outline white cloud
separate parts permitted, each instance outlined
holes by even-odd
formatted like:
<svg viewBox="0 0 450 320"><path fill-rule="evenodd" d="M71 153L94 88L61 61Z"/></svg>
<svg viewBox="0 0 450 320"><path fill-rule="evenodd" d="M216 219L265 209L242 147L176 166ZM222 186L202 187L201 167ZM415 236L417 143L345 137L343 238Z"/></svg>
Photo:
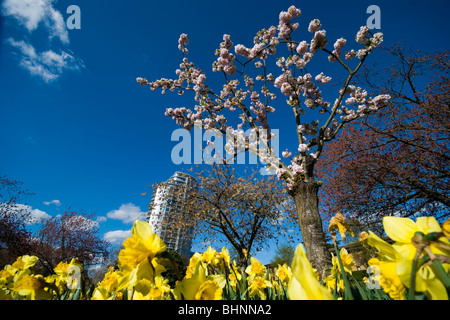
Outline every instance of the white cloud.
<svg viewBox="0 0 450 320"><path fill-rule="evenodd" d="M33 209L31 206L22 204L18 204L8 205L4 203L0 203L0 209L3 208L7 207L9 212L10 211L14 212L18 214L23 214L23 215L26 219L24 222L29 225L39 224L48 219L52 217L51 216L45 212L41 210L37 209Z"/></svg>
<svg viewBox="0 0 450 320"><path fill-rule="evenodd" d="M6 16L11 16L14 18L27 29L30 33L38 28L39 25L43 24L48 31L50 40L55 37L60 39L62 43L69 44L69 38L64 19L60 12L53 7L54 0L4 0L2 7L2 13Z"/></svg>
<svg viewBox="0 0 450 320"><path fill-rule="evenodd" d="M138 219L139 218L144 214L139 207L131 203L126 203L128 204L122 204L119 209L108 212L107 215L108 218L120 220L125 223L131 223Z"/></svg>
<svg viewBox="0 0 450 320"><path fill-rule="evenodd" d="M32 221L29 223L34 224L35 223L37 224L42 222L50 218L51 218L51 216L45 212L38 209L33 209L30 207L29 207L31 211L31 216L30 214ZM34 223L33 222L34 220Z"/></svg>
<svg viewBox="0 0 450 320"><path fill-rule="evenodd" d="M56 206L60 206L61 204L60 200L53 200L49 201L44 201L43 204L48 206L52 204L55 204Z"/></svg>
<svg viewBox="0 0 450 320"><path fill-rule="evenodd" d="M111 243L121 243L127 238L131 236L131 230L125 230L127 231L121 230L115 230L117 231L112 231L106 232L103 239Z"/></svg>
<svg viewBox="0 0 450 320"><path fill-rule="evenodd" d="M12 18L27 30L29 34L42 27L47 33L50 40L55 39L59 39L62 44L67 46L70 43L68 30L63 15L53 6L58 0L5 0L1 6L1 13L6 17ZM83 61L68 50L50 50L37 52L34 46L27 40L16 41L15 39L10 38L5 41L17 50L12 52L19 57L19 66L28 71L31 75L39 77L47 83L50 83L56 80L66 71L79 71L85 68Z"/></svg>
<svg viewBox="0 0 450 320"><path fill-rule="evenodd" d="M79 71L84 68L84 64L82 60L62 50L58 53L51 50L39 53L35 49L32 45L22 40L20 41L16 41L10 37L7 42L12 46L19 50L19 54L20 58L19 65L26 70L30 72L30 74L41 78L48 83L58 79L65 70Z"/></svg>
<svg viewBox="0 0 450 320"><path fill-rule="evenodd" d="M104 216L101 216L97 217L96 221L98 222L98 223L107 221L107 218Z"/></svg>

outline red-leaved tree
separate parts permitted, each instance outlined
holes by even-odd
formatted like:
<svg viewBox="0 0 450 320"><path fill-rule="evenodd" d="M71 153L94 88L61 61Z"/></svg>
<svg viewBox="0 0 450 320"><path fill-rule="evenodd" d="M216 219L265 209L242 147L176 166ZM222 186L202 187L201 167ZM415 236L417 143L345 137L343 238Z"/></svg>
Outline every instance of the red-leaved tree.
<svg viewBox="0 0 450 320"><path fill-rule="evenodd" d="M393 100L374 116L354 123L335 140L329 144L324 156L319 163L318 174L325 183L321 191L324 213L329 216L339 211L346 212L366 225L380 223L382 216L391 215L410 216L417 213L441 217L450 215L450 151L450 114L449 58L448 51L430 55L397 45L383 51L394 61L392 65L378 71L374 68L367 69L359 75L358 80L365 86L380 94L389 94Z"/></svg>
<svg viewBox="0 0 450 320"><path fill-rule="evenodd" d="M31 244L31 234L26 227L26 221L30 221L30 212L21 202L26 198L33 194L24 188L21 181L11 179L6 176L0 176L0 267L14 262L18 255L28 254Z"/></svg>
<svg viewBox="0 0 450 320"><path fill-rule="evenodd" d="M61 261L69 261L73 258L77 258L85 265L95 264L101 262L101 259L107 256L108 243L99 237L98 232L98 223L93 220L94 215L82 212L78 213L74 211L67 211L61 216L56 216L49 219L44 222L36 234L35 247L34 254L38 256L41 262L50 274L53 272L53 268Z"/></svg>

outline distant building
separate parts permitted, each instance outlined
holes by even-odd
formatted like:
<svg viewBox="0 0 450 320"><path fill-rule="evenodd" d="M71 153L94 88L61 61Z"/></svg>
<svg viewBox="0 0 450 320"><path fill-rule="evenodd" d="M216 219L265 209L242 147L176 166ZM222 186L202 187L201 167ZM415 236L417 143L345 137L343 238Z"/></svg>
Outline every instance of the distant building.
<svg viewBox="0 0 450 320"><path fill-rule="evenodd" d="M157 234L165 243L168 250L173 250L177 252L182 256L189 259L191 255L192 236L193 232L193 226L177 225L170 224L170 222L175 220L180 217L182 222L192 217L185 216L182 205L180 200L185 199L193 188L197 188L198 182L191 176L182 172L175 172L173 176L159 186L152 196L152 208L150 214L149 222L152 228L153 232Z"/></svg>

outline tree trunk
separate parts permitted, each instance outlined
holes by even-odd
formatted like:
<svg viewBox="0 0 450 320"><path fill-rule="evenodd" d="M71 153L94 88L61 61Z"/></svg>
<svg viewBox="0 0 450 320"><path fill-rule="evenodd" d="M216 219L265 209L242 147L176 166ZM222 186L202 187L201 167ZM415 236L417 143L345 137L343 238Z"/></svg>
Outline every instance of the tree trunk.
<svg viewBox="0 0 450 320"><path fill-rule="evenodd" d="M322 278L325 268L331 265L331 256L326 244L322 224L322 220L319 214L318 201L318 195L319 185L315 180L307 182L303 181L297 183L295 188L290 193L294 200L296 206L298 217L298 222L300 226L303 242L307 256L314 268L318 270Z"/></svg>

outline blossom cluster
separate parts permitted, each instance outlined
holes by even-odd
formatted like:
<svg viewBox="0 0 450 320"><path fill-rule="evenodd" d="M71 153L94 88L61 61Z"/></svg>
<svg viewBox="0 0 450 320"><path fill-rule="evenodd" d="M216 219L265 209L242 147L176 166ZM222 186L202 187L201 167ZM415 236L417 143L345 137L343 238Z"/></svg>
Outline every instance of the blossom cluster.
<svg viewBox="0 0 450 320"><path fill-rule="evenodd" d="M328 41L326 31L318 18L309 22L308 31L312 34L312 38L298 41L294 39L294 32L299 28L299 23L293 20L301 16L301 10L292 6L279 14L278 25L260 30L253 39L253 47L248 47L243 44L233 44L230 35L224 34L219 47L215 52L217 58L212 65L212 71L224 73L225 81L220 92L207 85L206 74L186 58L188 35L182 34L178 40L179 48L183 53L183 61L176 73L177 79L161 79L151 82L143 78L136 79L142 85L147 85L153 90L160 88L164 94L168 90L182 94L187 91L194 91L196 104L194 108L168 108L165 114L173 118L177 124L189 130L195 126L222 132L239 130L245 127L270 131L269 115L276 110L270 103L276 98L277 89L286 99L286 103L292 110L296 125L315 127L313 131L302 133L298 127L297 133L299 145L297 152L286 150L284 158L290 158L291 164L285 164L278 158L265 157L270 167L276 170L279 177L286 180L289 188L293 188L296 181L304 176L307 167L313 165L319 157L324 143L333 139L345 123L372 114L389 102L390 95L380 95L372 97L362 88L349 85L352 78L369 54L383 42L383 34L379 32L373 35L367 26L362 26L356 34L355 39L359 49L343 50L349 43L343 36L336 40L331 51L327 49ZM334 103L325 99L322 92L332 80L332 76L323 71L315 72L307 66L320 51L327 52L329 62L339 62L348 72L348 79L340 90ZM280 44L286 44L289 55L276 57L277 70L268 69L269 56L275 55ZM236 138L242 139L237 143L246 151L255 152L248 139L236 133ZM317 114L318 118L313 123L323 123L321 127L304 123L306 112ZM262 72L256 76L244 73L250 62ZM352 59L356 56L361 60L353 71L344 61ZM269 152L271 146L263 142ZM236 153L236 148L229 148L232 152Z"/></svg>

